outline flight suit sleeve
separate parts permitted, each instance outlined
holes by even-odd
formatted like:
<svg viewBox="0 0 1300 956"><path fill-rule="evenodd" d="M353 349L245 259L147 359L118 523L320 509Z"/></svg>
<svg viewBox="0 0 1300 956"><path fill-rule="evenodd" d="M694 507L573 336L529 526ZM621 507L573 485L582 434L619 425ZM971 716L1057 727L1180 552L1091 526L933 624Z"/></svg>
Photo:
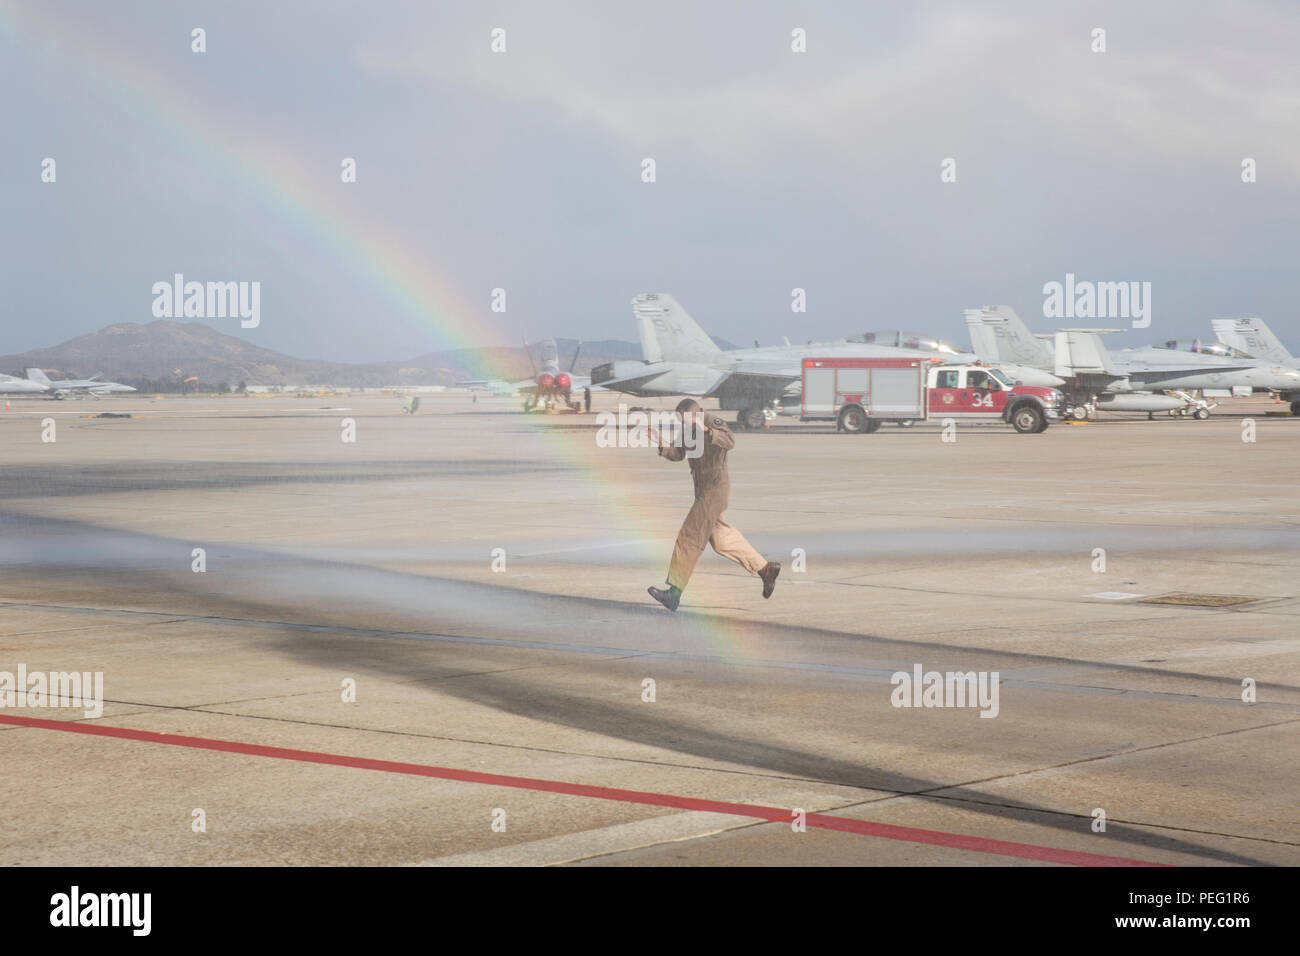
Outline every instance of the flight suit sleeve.
<svg viewBox="0 0 1300 956"><path fill-rule="evenodd" d="M685 449L679 446L673 445L660 445L658 449L658 454L663 457L671 461L681 461L685 455Z"/></svg>
<svg viewBox="0 0 1300 956"><path fill-rule="evenodd" d="M722 450L732 450L735 446L734 436L726 422L720 418L714 418L709 422L708 441Z"/></svg>

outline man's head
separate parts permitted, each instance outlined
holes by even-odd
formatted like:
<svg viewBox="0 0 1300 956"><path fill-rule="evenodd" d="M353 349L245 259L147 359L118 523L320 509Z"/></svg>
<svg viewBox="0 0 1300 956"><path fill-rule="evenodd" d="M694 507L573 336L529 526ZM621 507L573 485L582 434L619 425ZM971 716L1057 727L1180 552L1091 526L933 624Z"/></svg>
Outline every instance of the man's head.
<svg viewBox="0 0 1300 956"><path fill-rule="evenodd" d="M676 406L676 411L684 424L698 421L697 416L702 416L703 409L699 402L692 398L685 398Z"/></svg>

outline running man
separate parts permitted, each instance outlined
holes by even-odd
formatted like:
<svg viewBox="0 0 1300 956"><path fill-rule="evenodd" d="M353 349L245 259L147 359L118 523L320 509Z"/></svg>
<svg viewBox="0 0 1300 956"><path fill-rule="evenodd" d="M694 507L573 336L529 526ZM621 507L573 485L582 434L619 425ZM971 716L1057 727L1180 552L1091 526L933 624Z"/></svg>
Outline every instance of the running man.
<svg viewBox="0 0 1300 956"><path fill-rule="evenodd" d="M711 544L715 552L738 563L762 579L764 599L771 597L781 564L767 561L748 542L740 532L725 521L723 515L730 499L730 486L726 462L727 452L735 447L735 439L726 423L720 418L706 416L701 405L688 397L679 403L677 410L682 419L683 437L691 427L703 442L703 453L689 458L683 443L665 445L657 430L650 429L651 442L657 445L659 455L672 461L688 460L694 485L695 501L684 521L675 544L667 576L668 590L648 587L648 593L672 612L676 610L682 593L706 544Z"/></svg>

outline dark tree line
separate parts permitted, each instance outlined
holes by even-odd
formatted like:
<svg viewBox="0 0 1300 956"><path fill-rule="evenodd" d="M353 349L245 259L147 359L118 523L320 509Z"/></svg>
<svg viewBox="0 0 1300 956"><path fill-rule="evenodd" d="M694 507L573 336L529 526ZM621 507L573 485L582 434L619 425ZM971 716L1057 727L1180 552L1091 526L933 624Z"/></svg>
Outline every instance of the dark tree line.
<svg viewBox="0 0 1300 956"><path fill-rule="evenodd" d="M215 383L201 381L186 383L172 375L156 378L135 378L127 377L116 379L122 383L133 386L141 393L179 394L192 393L196 391L204 393L227 393L232 390L228 379ZM241 381L235 385L235 392L241 394L246 392L246 383Z"/></svg>

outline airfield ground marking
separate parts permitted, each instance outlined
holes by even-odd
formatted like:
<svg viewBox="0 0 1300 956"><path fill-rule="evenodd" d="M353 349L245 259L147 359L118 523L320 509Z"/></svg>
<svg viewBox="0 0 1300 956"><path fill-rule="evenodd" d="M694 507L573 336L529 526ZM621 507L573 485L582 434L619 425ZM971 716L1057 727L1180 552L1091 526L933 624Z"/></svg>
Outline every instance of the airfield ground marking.
<svg viewBox="0 0 1300 956"><path fill-rule="evenodd" d="M457 769L163 733L82 722L0 715L0 722L11 725L270 758L418 776L501 787L572 795L606 800L749 817L770 822L792 822L791 809L737 803ZM1164 866L1152 862L932 830L921 829L808 812L804 821L808 827L1053 863L1083 866Z"/></svg>

